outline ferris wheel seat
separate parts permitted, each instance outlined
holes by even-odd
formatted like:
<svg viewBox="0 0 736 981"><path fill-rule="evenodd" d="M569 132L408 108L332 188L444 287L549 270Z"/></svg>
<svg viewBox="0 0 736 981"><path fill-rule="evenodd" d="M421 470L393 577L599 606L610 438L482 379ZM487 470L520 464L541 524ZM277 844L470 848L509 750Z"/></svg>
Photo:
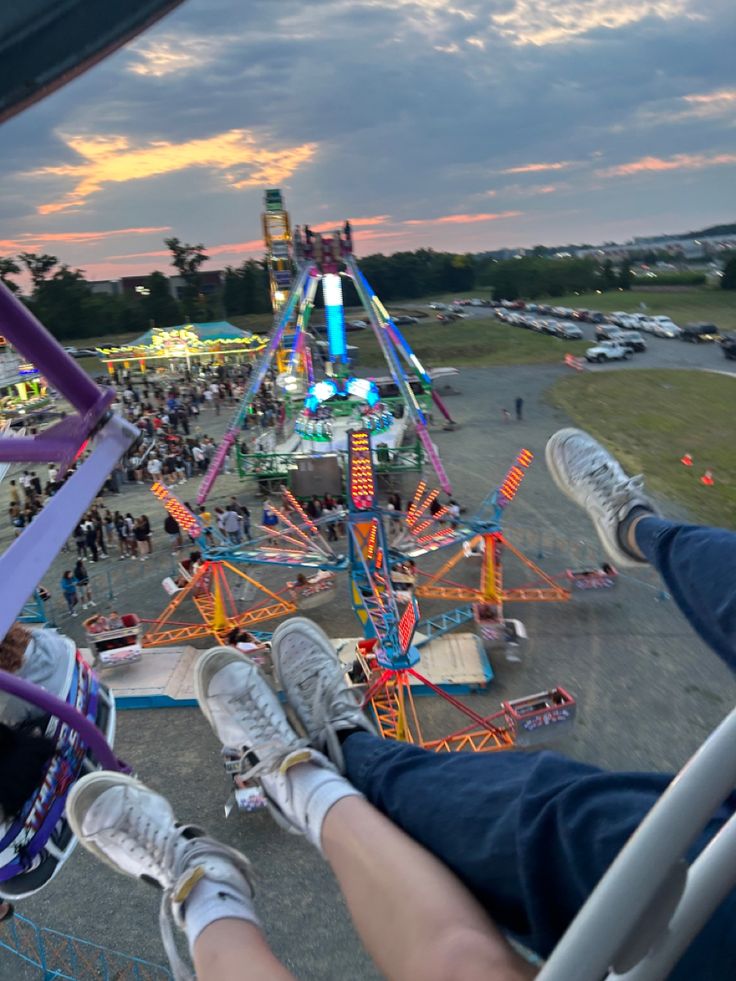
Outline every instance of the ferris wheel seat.
<svg viewBox="0 0 736 981"><path fill-rule="evenodd" d="M94 616L86 619L83 623L86 638L97 664L101 667L113 666L140 660L142 656L141 640L142 632L142 624L137 614L123 614L120 618L123 624L122 628L95 630L95 624L104 623L104 618Z"/></svg>
<svg viewBox="0 0 736 981"><path fill-rule="evenodd" d="M55 750L48 762L40 785L28 799L19 813L0 830L0 895L9 899L25 898L35 894L56 876L74 850L76 840L64 815L67 794L75 781L84 773L99 768L77 731L54 717L50 717L44 734L55 742ZM115 704L111 693L97 678L78 652L65 700L97 726L111 745L114 738L115 726Z"/></svg>
<svg viewBox="0 0 736 981"><path fill-rule="evenodd" d="M289 583L289 595L298 608L304 610L317 608L331 602L337 590L337 577L332 573L321 571L301 585L295 581Z"/></svg>
<svg viewBox="0 0 736 981"><path fill-rule="evenodd" d="M505 714L507 726L513 731L516 745L523 747L546 743L553 738L557 738L574 726L576 711L576 700L563 688L559 687L501 703Z"/></svg>
<svg viewBox="0 0 736 981"><path fill-rule="evenodd" d="M573 582L578 589L590 589L611 588L615 585L615 581L618 574L617 570L609 563L605 563L600 568L588 570L574 570L570 569L566 570L566 577Z"/></svg>

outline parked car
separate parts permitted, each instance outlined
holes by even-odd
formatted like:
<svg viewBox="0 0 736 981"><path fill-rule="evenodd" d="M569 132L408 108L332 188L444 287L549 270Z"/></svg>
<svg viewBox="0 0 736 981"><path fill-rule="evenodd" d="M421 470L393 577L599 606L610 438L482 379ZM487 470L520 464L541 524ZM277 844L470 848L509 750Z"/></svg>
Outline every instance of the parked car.
<svg viewBox="0 0 736 981"><path fill-rule="evenodd" d="M64 348L65 352L74 358L78 358L97 357L97 350L90 348L79 348L72 346Z"/></svg>
<svg viewBox="0 0 736 981"><path fill-rule="evenodd" d="M441 322L445 322L454 321L459 319L459 315L455 313L448 312L444 313L440 313L436 315L436 319Z"/></svg>
<svg viewBox="0 0 736 981"><path fill-rule="evenodd" d="M369 327L369 325L366 321L360 320L353 321L346 322L346 330L349 331L353 330L353 331L365 329Z"/></svg>
<svg viewBox="0 0 736 981"><path fill-rule="evenodd" d="M398 316L394 316L393 319L394 324L399 325L410 325L418 323L418 318L408 315L400 315Z"/></svg>
<svg viewBox="0 0 736 981"><path fill-rule="evenodd" d="M567 323L564 322L559 325L558 336L568 339L583 339L584 335L582 329L577 324Z"/></svg>
<svg viewBox="0 0 736 981"><path fill-rule="evenodd" d="M601 363L608 361L621 360L627 360L631 358L632 354L631 349L616 341L604 340L595 346L586 350L585 355L587 361Z"/></svg>
<svg viewBox="0 0 736 981"><path fill-rule="evenodd" d="M629 347L632 351L637 352L645 351L647 348L646 340L641 335L638 331L628 331L621 333L619 340L624 346Z"/></svg>
<svg viewBox="0 0 736 981"><path fill-rule="evenodd" d="M669 338L679 337L681 332L680 328L667 316L655 316L649 319L654 324L653 333L658 336Z"/></svg>
<svg viewBox="0 0 736 981"><path fill-rule="evenodd" d="M711 323L700 322L685 325L681 334L681 340L693 343L713 342L719 339L720 335L718 327Z"/></svg>
<svg viewBox="0 0 736 981"><path fill-rule="evenodd" d="M595 332L595 340L611 340L622 337L622 331L620 327L609 324L596 325Z"/></svg>
<svg viewBox="0 0 736 981"><path fill-rule="evenodd" d="M736 333L729 334L721 335L721 344L723 352L725 358L729 359L736 360Z"/></svg>

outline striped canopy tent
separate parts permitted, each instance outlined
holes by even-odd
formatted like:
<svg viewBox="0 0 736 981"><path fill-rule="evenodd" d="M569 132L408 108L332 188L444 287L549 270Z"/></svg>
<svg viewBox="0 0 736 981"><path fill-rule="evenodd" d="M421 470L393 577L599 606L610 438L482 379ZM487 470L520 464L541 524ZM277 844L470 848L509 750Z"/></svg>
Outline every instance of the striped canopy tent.
<svg viewBox="0 0 736 981"><path fill-rule="evenodd" d="M116 364L128 369L135 361L144 372L150 362L154 368L163 368L175 361L185 360L189 367L193 359L221 362L227 359L240 359L259 353L267 343L266 338L248 331L240 329L226 321L190 323L167 328L153 327L129 344L113 347L96 347L98 357L107 367L110 374L114 373Z"/></svg>

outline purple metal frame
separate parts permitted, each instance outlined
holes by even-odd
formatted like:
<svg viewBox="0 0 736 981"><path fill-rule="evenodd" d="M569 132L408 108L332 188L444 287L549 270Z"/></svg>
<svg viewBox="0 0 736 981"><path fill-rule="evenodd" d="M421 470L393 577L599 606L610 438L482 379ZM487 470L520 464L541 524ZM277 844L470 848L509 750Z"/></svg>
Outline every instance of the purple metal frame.
<svg viewBox="0 0 736 981"><path fill-rule="evenodd" d="M114 390L101 390L63 349L30 312L6 287L0 284L0 323L3 335L22 353L77 411L39 435L27 437L0 438L0 462L39 462L58 461L64 473L87 440L94 435L95 441L89 456L0 558L0 580L3 584L3 602L0 608L0 637L4 636L40 579L120 457L139 434L137 428L109 412L109 407L115 396Z"/></svg>
<svg viewBox="0 0 736 981"><path fill-rule="evenodd" d="M77 414L61 421L38 436L0 439L0 462L38 462L59 461L63 470L70 464L83 442L100 423L114 398L114 390L101 390L8 288L0 283L0 323L4 336L30 361L38 368L40 374L77 410Z"/></svg>
<svg viewBox="0 0 736 981"><path fill-rule="evenodd" d="M0 671L0 689L34 705L51 715L66 723L78 732L82 740L103 768L119 772L132 773L131 768L116 757L100 730L87 718L73 706L53 695L47 691L11 673Z"/></svg>

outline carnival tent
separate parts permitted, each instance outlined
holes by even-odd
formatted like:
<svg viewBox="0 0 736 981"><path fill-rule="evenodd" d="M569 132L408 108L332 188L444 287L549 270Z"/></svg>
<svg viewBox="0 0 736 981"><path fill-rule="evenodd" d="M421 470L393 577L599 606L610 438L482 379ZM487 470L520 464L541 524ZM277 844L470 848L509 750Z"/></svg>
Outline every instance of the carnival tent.
<svg viewBox="0 0 736 981"><path fill-rule="evenodd" d="M226 321L191 323L168 328L153 327L136 339L127 344L114 347L96 347L97 354L112 373L116 364L122 363L127 366L136 360L144 371L148 362L160 363L182 358L188 363L193 359L208 359L221 360L228 356L253 354L263 349L267 341L265 337L238 328Z"/></svg>

